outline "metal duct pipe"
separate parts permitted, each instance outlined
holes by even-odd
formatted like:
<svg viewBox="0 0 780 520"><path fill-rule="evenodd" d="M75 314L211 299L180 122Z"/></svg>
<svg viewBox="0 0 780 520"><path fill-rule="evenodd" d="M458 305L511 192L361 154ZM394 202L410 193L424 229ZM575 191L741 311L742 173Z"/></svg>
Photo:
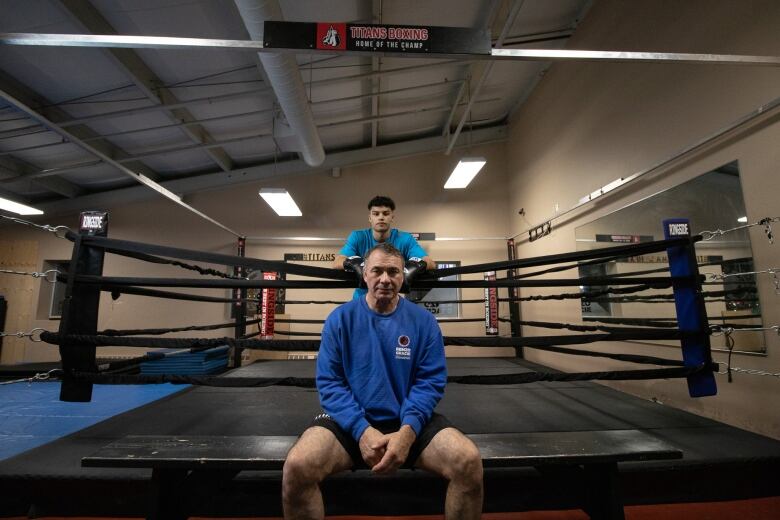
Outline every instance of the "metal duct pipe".
<svg viewBox="0 0 780 520"><path fill-rule="evenodd" d="M325 154L308 102L304 85L295 59L292 55L262 52L258 55L273 90L290 127L297 137L300 144L300 152L304 161L311 166L319 166L325 160ZM251 38L258 41L263 41L264 20L283 20L280 6L277 0L234 0Z"/></svg>

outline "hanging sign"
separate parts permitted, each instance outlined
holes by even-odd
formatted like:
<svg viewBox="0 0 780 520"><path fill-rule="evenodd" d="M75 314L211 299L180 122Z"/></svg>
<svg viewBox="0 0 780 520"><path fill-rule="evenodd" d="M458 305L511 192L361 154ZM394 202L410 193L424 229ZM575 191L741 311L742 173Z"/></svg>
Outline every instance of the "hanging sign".
<svg viewBox="0 0 780 520"><path fill-rule="evenodd" d="M491 54L490 31L467 28L428 26L360 24L337 22L318 22L314 23L271 21L265 21L263 47L268 48L277 48L336 51L398 52L403 53L458 54Z"/></svg>
<svg viewBox="0 0 780 520"><path fill-rule="evenodd" d="M85 211L80 213L79 224L79 232L84 235L107 236L108 217L108 213L104 211Z"/></svg>

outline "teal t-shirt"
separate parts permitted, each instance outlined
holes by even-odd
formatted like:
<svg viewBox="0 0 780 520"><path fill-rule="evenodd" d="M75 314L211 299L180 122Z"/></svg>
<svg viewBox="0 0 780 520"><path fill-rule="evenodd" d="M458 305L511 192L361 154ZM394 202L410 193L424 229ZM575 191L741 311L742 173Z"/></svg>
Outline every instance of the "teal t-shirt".
<svg viewBox="0 0 780 520"><path fill-rule="evenodd" d="M338 254L346 256L359 256L364 257L368 251L379 244L374 238L372 230L369 228L352 231ZM394 228L385 242L389 243L399 250L404 255L405 261L415 257L422 258L428 255L411 234ZM367 289L357 288L353 294L353 300L362 297L367 293Z"/></svg>

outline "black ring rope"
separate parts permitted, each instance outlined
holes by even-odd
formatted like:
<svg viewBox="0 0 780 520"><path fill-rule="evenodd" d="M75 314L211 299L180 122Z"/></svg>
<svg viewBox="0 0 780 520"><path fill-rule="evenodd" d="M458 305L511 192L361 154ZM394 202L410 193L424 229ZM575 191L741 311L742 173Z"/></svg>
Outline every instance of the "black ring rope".
<svg viewBox="0 0 780 520"><path fill-rule="evenodd" d="M505 278L493 281L479 280L433 280L421 279L414 282L414 288L474 288L507 287L549 287L572 286L602 286L642 284L647 285L651 288L666 288L675 284L686 285L695 285L704 278L700 276L684 276L682 277L654 277L610 279L603 277L590 277L559 279L525 280L510 280Z"/></svg>
<svg viewBox="0 0 780 520"><path fill-rule="evenodd" d="M109 277L93 275L75 275L75 281L82 284L114 287L131 286L217 288L282 288L295 289L300 288L315 289L355 288L357 281L311 280L271 280L199 279L120 277ZM602 277L589 277L568 279L512 280L505 279L493 281L479 280L420 280L414 283L414 288L474 288L505 287L548 287L571 286L595 286L643 284L655 288L667 288L675 283L681 285L694 285L702 277L690 276L682 277L657 277L614 279L606 279Z"/></svg>
<svg viewBox="0 0 780 520"><path fill-rule="evenodd" d="M599 258L618 256L634 256L652 252L664 251L669 248L689 245L701 240L701 235L690 237L683 237L665 240L618 246L578 252L573 252L506 261L480 264L434 270L429 273L436 278L458 274L481 273L487 271L495 271L576 261L584 261Z"/></svg>
<svg viewBox="0 0 780 520"><path fill-rule="evenodd" d="M114 336L125 336L151 334L155 335L159 335L168 333L199 330L199 331L214 330L230 328L235 328L239 325L235 322L229 322L225 323L208 325L197 325L174 328L138 329L129 329L123 330L107 329L102 331L98 331L95 335ZM249 325L260 323L263 320L259 317L258 319L248 320L244 324Z"/></svg>
<svg viewBox="0 0 780 520"><path fill-rule="evenodd" d="M650 364L664 366L684 366L684 362L679 360L674 360L649 356L626 354L620 354L578 350L552 346L536 346L535 349L557 353L572 355L607 358L619 361L641 364ZM181 353L181 351L169 353L161 353L151 352L144 356L118 362L112 363L109 369L101 371L101 373L116 372L117 367L125 370L128 368L140 366L141 363L155 360ZM207 349L205 348L188 349L190 353L200 352Z"/></svg>
<svg viewBox="0 0 780 520"><path fill-rule="evenodd" d="M276 318L274 321L277 323L289 323L312 324L324 324L325 320L323 319L294 319L280 318Z"/></svg>
<svg viewBox="0 0 780 520"><path fill-rule="evenodd" d="M634 330L629 329L620 332L551 336L537 336L515 337L498 336L486 337L456 337L444 336L445 345L453 345L483 347L525 347L534 348L538 346L557 345L568 345L581 344L604 341L670 340L678 340L689 337L697 337L701 334L677 330L641 329Z"/></svg>
<svg viewBox="0 0 780 520"><path fill-rule="evenodd" d="M674 294L657 294L655 295L641 295L627 296L612 298L600 298L601 301L610 302L626 302L637 301L641 302L645 301L656 300L669 301L674 300ZM752 293L754 294L758 291L754 288L740 288L720 291L703 291L699 294L704 298L715 298L723 296L731 296ZM753 301L757 299L751 298L743 297L745 298L731 298L744 301ZM710 300L705 301L731 301L729 300Z"/></svg>
<svg viewBox="0 0 780 520"><path fill-rule="evenodd" d="M151 255L199 261L215 264L243 267L266 271L275 271L334 280L347 280L354 281L354 274L342 270L308 266L280 261L263 260L216 253L211 253L103 237L84 235L81 239L82 245L102 249L119 255ZM671 247L688 245L702 239L700 236L694 236L598 249L584 252L574 252L509 261L485 263L458 267L432 270L426 274L433 279L455 274L478 273L495 270L502 270L581 260L583 261L606 257L621 256L632 256L665 250ZM67 237L74 241L76 235Z"/></svg>
<svg viewBox="0 0 780 520"><path fill-rule="evenodd" d="M670 378L683 378L705 371L712 371L718 367L711 365L698 365L700 366L637 370L598 372L564 373L538 372L527 372L510 374L451 376L447 378L448 383L465 384L501 385L524 384L543 381L550 382L601 380L636 380ZM72 378L95 384L159 384L164 383L224 387L250 387L289 386L307 388L315 388L314 378L299 378L291 377L279 378L192 376L176 375L138 375L118 374L112 375L77 372L72 374Z"/></svg>
<svg viewBox="0 0 780 520"><path fill-rule="evenodd" d="M114 292L123 292L116 286L141 285L164 287L200 287L223 288L251 287L308 288L350 288L355 286L354 274L334 269L315 268L280 262L251 259L89 236L76 237L86 246L101 247L106 251L156 263L163 263L194 270L201 274L218 275L222 280L189 280L158 278L111 277L76 275L74 281L95 285L111 285ZM558 378L586 377L592 379L648 378L648 374L662 372L667 375L651 377L688 377L692 369L700 370L704 367L678 367L682 362L651 357L578 351L552 346L556 344L579 344L597 341L624 341L634 339L678 339L688 336L700 337L704 332L687 332L641 328L577 325L542 322L522 322L523 325L567 329L583 332L600 331L605 333L546 337L445 338L449 345L467 344L471 346L526 346L562 353L607 357L633 362L674 365L678 368L637 371L580 373L576 374L531 374L532 380L583 380ZM519 280L540 274L535 273L491 281L467 281L436 280L432 278L490 270L509 269L592 258L588 264L607 261L602 257L630 252L632 256L690 244L702 238L698 236L627 246L620 246L581 253L569 253L508 262L482 264L432 271L415 284L415 288L458 287L528 287L597 286L643 284L653 288L667 288L672 285L695 285L698 277L656 278L625 278L636 274L551 280ZM261 348L273 350L301 350L294 345L319 345L317 341L286 341L221 338L172 338L120 337L122 331L108 330L106 335L63 335L63 343L70 345L79 344L135 346L178 348L187 343L191 352L217 346L230 346L236 348ZM218 271L148 255L148 251L165 256L200 260L213 263L326 278L326 281L248 280L230 276ZM520 374L510 374L505 376L466 376L451 378L451 382L469 383L478 380L483 384L504 384ZM183 327L176 329L152 329L154 334L191 330L211 330L235 325L225 324ZM320 336L313 332L278 332L294 336ZM40 335L42 340L50 342L59 335L46 332ZM668 375L678 370L689 371L686 375L674 376ZM220 378L220 387L229 379L247 380L243 378ZM139 359L126 361L126 367L139 363ZM569 270L574 266L560 266L553 271ZM137 329L128 334L144 334L149 332ZM483 321L479 318L450 321ZM304 320L309 323L322 323L318 320ZM129 377L116 374L108 377ZM156 292L168 296L174 293ZM153 355L142 358L150 361ZM282 378L287 382L296 378ZM123 368L114 364L113 369ZM97 374L85 374L90 378ZM181 376L161 376L176 378Z"/></svg>
<svg viewBox="0 0 780 520"><path fill-rule="evenodd" d="M109 277L93 275L75 275L76 282L86 285L92 285L118 287L131 286L174 287L205 288L227 289L236 288L290 288L323 289L354 288L356 284L355 280L344 281L338 280L254 280L218 279L152 278L128 277Z"/></svg>
<svg viewBox="0 0 780 520"><path fill-rule="evenodd" d="M324 324L326 320L306 319L299 319L277 318L273 321L277 323L304 324ZM455 323L484 322L486 318L482 317L480 318L444 318L437 321L440 323Z"/></svg>
<svg viewBox="0 0 780 520"><path fill-rule="evenodd" d="M107 292L111 292L113 300L117 300L123 294L142 295L142 296L189 301L195 301L219 303L243 303L241 302L254 303L258 301L254 298L246 298L242 299L232 298L223 298L200 295L150 289L128 286L121 286L102 285L101 290Z"/></svg>
<svg viewBox="0 0 780 520"><path fill-rule="evenodd" d="M607 358L620 361L642 364L651 364L663 366L684 366L684 362L679 360L674 360L649 356L626 354L620 354L578 350L552 346L550 345L543 346L538 345L531 348L557 353L583 356ZM101 373L113 373L126 372L134 368L139 368L142 363L156 360L183 353L182 351L161 353L159 352L150 352L140 357L111 363L107 369L101 370ZM189 348L189 353L201 352L212 347ZM214 356L219 355L219 353L215 353Z"/></svg>
<svg viewBox="0 0 780 520"><path fill-rule="evenodd" d="M222 298L149 289L127 286L121 286L104 285L101 290L111 292L115 300L122 294L133 294L161 298L221 303L256 303L258 299L250 298L242 299ZM585 291L574 293L565 293L554 295L537 295L524 297L506 298L498 298L498 302L542 301L549 300L580 299L592 299L611 294L626 294L643 291L652 288L658 288L645 285L641 285L634 287L609 288L595 291ZM646 303L663 303L674 298L672 294L663 295L641 296L632 299L624 298L601 299L605 301L618 303L623 302L651 300ZM411 303L449 304L483 304L485 299L437 300L424 301L409 298ZM333 304L337 305L346 303L346 301L326 300L277 300L276 304ZM719 295L756 292L756 288L742 288L720 291L702 292L703 296ZM720 302L727 300L709 300L707 301ZM748 301L756 301L753 299L742 299ZM661 299L663 301L651 301Z"/></svg>
<svg viewBox="0 0 780 520"><path fill-rule="evenodd" d="M629 325L633 326L640 325L648 327L669 328L673 328L678 326L677 320L663 320L641 319L626 319L612 320L586 317L582 320L587 321L617 324Z"/></svg>
<svg viewBox="0 0 780 520"><path fill-rule="evenodd" d="M172 265L197 272L202 275L210 275L230 279L244 279L244 277L235 276L212 268L207 268L174 260L159 257L139 252L135 253L127 251L121 251L110 248L105 248L104 252L116 254L152 263Z"/></svg>
<svg viewBox="0 0 780 520"><path fill-rule="evenodd" d="M334 304L339 305L347 303L347 301L321 300L276 300L277 304L302 305L303 304Z"/></svg>
<svg viewBox="0 0 780 520"><path fill-rule="evenodd" d="M664 299L653 299L649 297L646 299L637 299L606 298L599 301L614 303L646 303L651 304L670 303L671 299L668 298ZM705 299L704 303L733 303L735 300L723 299ZM760 301L756 298L752 298L748 299L738 299L742 302L747 302Z"/></svg>
<svg viewBox="0 0 780 520"><path fill-rule="evenodd" d="M594 332L598 331L607 332L620 332L628 330L642 330L640 329L633 329L629 327L618 327L603 325L584 325L550 322L546 322L522 320L516 320L516 323L523 326L552 329L562 329L580 332ZM507 322L511 322L511 319L503 318L499 318L499 321ZM665 328L676 328L676 324L667 326Z"/></svg>
<svg viewBox="0 0 780 520"><path fill-rule="evenodd" d="M211 253L159 245L128 241L102 237L85 235L81 237L83 245L105 250L110 249L112 253L123 255L127 253L133 253L150 254L167 257L200 261L208 263L238 267L243 267L257 270L283 272L305 276L322 278L334 280L354 280L354 274L342 270L309 266L278 261L264 260L217 253Z"/></svg>
<svg viewBox="0 0 780 520"><path fill-rule="evenodd" d="M290 336L313 337L320 337L322 333L318 332L306 332L286 331L282 331L274 330L274 334L285 336Z"/></svg>
<svg viewBox="0 0 780 520"><path fill-rule="evenodd" d="M503 298L498 298L497 301L502 302L536 301L593 298L609 294L626 294L644 291L653 288L659 288L649 285L639 285L632 287L609 288L601 290L591 291L583 291L575 293L565 293L553 295L534 295L525 297ZM484 304L484 298L482 299L460 300L409 300L415 303L447 304L468 303L477 303ZM665 289L673 284L670 281Z"/></svg>
<svg viewBox="0 0 780 520"><path fill-rule="evenodd" d="M189 326L173 328L134 329L125 329L121 330L109 329L98 331L96 335L108 336L159 335L168 333L198 330L214 330L237 327L235 322L226 322L221 324ZM673 318L629 318L607 317L583 317L585 321L636 326L667 328L677 328L677 321ZM519 325L555 329L565 329L582 332L599 331L609 332L631 330L623 327L594 326L548 322L515 320ZM306 324L323 324L325 320L313 319L298 319L276 318L275 323ZM484 322L484 318L464 318L442 319L438 323L471 323ZM319 333L286 331L275 330L275 334L297 336L319 336ZM755 319L761 315L722 317L708 317L709 321L732 319L736 320L745 319ZM750 328L755 325L730 323L724 321L717 326L735 328ZM262 318L245 321L246 326L261 323ZM260 335L260 332L243 335L241 339L246 339ZM499 321L509 323L513 322L512 318L498 317Z"/></svg>
<svg viewBox="0 0 780 520"><path fill-rule="evenodd" d="M40 334L41 341L52 344L77 344L100 346L116 346L181 349L201 347L214 347L227 345L231 347L279 351L297 350L316 351L319 347L319 341L313 340L308 341L304 340L293 341L285 340L249 340L226 337L218 338L175 338L129 337L77 334L72 334L61 337L59 333L45 331ZM700 333L671 330L648 329L640 328L632 329L627 329L608 333L528 337L505 337L501 336L483 337L458 337L444 336L445 345L455 345L484 347L507 346L511 347L582 344L599 341L666 340L678 340L688 337L699 337Z"/></svg>
<svg viewBox="0 0 780 520"><path fill-rule="evenodd" d="M511 277L515 279L523 278L556 272L592 265L628 258L627 256L615 256L613 257L583 262L579 262L535 272L518 275ZM605 277L613 277L632 276L665 272L669 272L669 267L667 267L622 273L605 275ZM751 260L750 256L741 258L699 263L698 267L721 265L728 262L737 262Z"/></svg>
<svg viewBox="0 0 780 520"><path fill-rule="evenodd" d="M678 322L673 319L662 319L640 318L635 319L627 318L591 317L584 317L584 321L618 324L630 325L634 326L641 325L648 327L669 328L673 328L678 326ZM756 325L734 323L723 321L710 327L711 331L715 327L727 327L735 329L748 328L752 328ZM758 316L717 317L707 317L708 323L717 322L718 320L733 319L739 320L744 319L753 319ZM500 318L501 321L512 321L505 318Z"/></svg>
<svg viewBox="0 0 780 520"><path fill-rule="evenodd" d="M485 301L484 298L480 299L473 299L451 300L419 300L408 298L411 303L421 304L419 303L426 304L470 304L475 303L484 304Z"/></svg>
<svg viewBox="0 0 780 520"><path fill-rule="evenodd" d="M574 293L563 293L552 295L534 295L525 297L505 298L498 298L499 302L534 301L561 300L570 299L593 299L610 294L629 294L644 291L653 288L658 288L645 284L618 288L610 287L606 289L581 291ZM672 285L670 282L665 289Z"/></svg>
<svg viewBox="0 0 780 520"><path fill-rule="evenodd" d="M617 323L631 325L638 325L654 323L668 323L672 326L677 326L677 317L639 318L630 318L606 316L584 316L583 321L594 321L606 323ZM715 321L736 320L738 321L743 320L754 319L762 317L761 313L756 315L732 316L707 316L707 320L711 322Z"/></svg>
<svg viewBox="0 0 780 520"><path fill-rule="evenodd" d="M553 267L546 269L529 273L520 274L510 277L512 279L519 279L542 275L551 273L564 271L584 266L595 265L611 262L620 258L625 258L622 256L614 256L612 257L602 258L560 266Z"/></svg>

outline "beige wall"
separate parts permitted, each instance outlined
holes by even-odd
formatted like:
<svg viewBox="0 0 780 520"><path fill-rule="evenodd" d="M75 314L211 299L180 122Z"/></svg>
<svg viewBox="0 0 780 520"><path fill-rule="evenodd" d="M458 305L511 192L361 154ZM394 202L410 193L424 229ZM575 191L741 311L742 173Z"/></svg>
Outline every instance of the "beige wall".
<svg viewBox="0 0 780 520"><path fill-rule="evenodd" d="M397 225L403 229L453 237L505 236L519 232L576 203L580 197L616 179L641 171L779 96L780 72L777 68L695 65L562 63L552 66L523 108L513 115L509 142L472 149L488 157L488 165L468 190L445 192L441 187L456 159L439 153L342 169L342 178L334 179L324 172L277 182L252 183L190 196L188 202L231 227L251 236L307 235L337 237L366 224L365 202L378 192L394 196L399 206ZM701 0L653 0L639 1L605 0L596 2L570 42L570 48L780 55L780 3L775 1ZM519 255L525 257L576 250L574 228L634 201L680 183L735 159L739 161L749 220L778 214L777 194L780 190L780 122L772 113L761 123L601 200L579 216L556 222L552 235L532 243L520 242ZM777 378L736 374L733 385L718 375L719 396L690 400L682 380L663 380L613 385L627 391L780 439L780 409L772 403L780 384ZM227 253L234 249L233 237L164 200L111 208L111 237ZM99 328L179 326L220 322L228 315L226 305L152 300L126 295L114 302L103 295ZM505 244L501 241L423 243L434 258L473 263L505 259ZM70 244L29 228L5 225L0 228L2 242L36 241L38 270L44 259L69 259ZM298 219L277 218L256 196L261 186L288 188L306 215ZM523 304L524 320L579 322L579 301ZM106 275L190 276L186 271L110 257L105 268ZM528 352L528 358L553 367L573 371L621 367L616 363ZM17 326L55 328L56 322L34 319L38 294L37 286L26 304L22 295L8 295ZM766 333L767 357L734 356L735 366L780 372L780 337ZM26 344L3 350L3 363L57 359L54 347ZM751 232L756 268L779 267L778 243L770 247L759 228ZM284 252L316 251L316 246L251 242L247 255L280 260ZM766 324L780 324L780 307L771 282L764 278L759 287ZM587 348L665 356L674 352L670 347L630 344L596 344ZM444 325L445 335L482 335L482 324ZM291 312L294 317L316 317L324 308L304 307ZM481 305L464 306L465 316L481 316ZM75 226L75 215L46 222ZM463 291L462 298L480 298L481 290ZM310 291L289 296L322 297ZM111 349L113 355L130 355L131 351ZM347 299L349 290L328 295ZM546 334L529 328L526 334ZM320 249L336 250L338 243ZM202 335L220 336L223 330Z"/></svg>
<svg viewBox="0 0 780 520"><path fill-rule="evenodd" d="M442 186L458 157L438 153L341 169L341 178L332 178L327 171L284 180L239 185L229 189L200 193L187 198L187 202L228 226L250 237L293 236L345 237L351 229L368 226L366 203L376 194L390 195L397 203L396 227L410 231L435 232L438 237L506 237L507 204L504 145L500 143L473 148L469 153L486 155L488 164L467 190L444 191ZM154 199L146 203L110 208L110 237L207 251L233 254L236 240L230 234L165 200ZM108 294L102 295L99 319L99 329L174 327L224 322L228 316L228 304L189 302L124 295L114 302ZM44 260L69 260L72 244L42 231L12 224L0 226L0 239L33 248L32 259L2 260L5 265L16 265L28 271L41 269ZM59 323L39 314L41 281L4 275L4 281L30 285L26 291L7 290L14 331L37 327L55 331ZM460 242L423 242L423 246L435 260L460 260L464 265L506 259L506 245L504 239ZM199 275L190 271L108 255L103 273L108 276L157 276L195 278ZM282 260L284 253L337 251L342 244L297 243L249 240L246 256L275 260ZM32 362L59 359L56 347L14 339L2 351L2 363ZM280 218L256 194L261 187L285 187L292 193L305 215L300 218ZM287 307L289 318L324 319L333 305L300 305ZM287 298L348 300L352 291L290 290ZM482 323L442 324L443 332L448 335L484 335ZM45 223L77 227L77 216L46 217ZM101 349L100 356L131 356L139 352L129 348ZM464 317L483 317L482 304L463 304ZM218 337L231 334L226 330L198 333L179 333L166 337L189 336ZM462 299L481 298L481 289L463 289ZM183 291L226 297L229 292L188 289ZM292 325L294 331L317 331L317 325ZM481 275L465 275L463 279L476 279ZM311 263L328 268L330 263ZM451 351L464 354L462 348Z"/></svg>
<svg viewBox="0 0 780 520"><path fill-rule="evenodd" d="M514 117L507 146L510 201L510 227L515 233L554 215L557 203L561 211L572 207L584 195L616 179L632 175L672 155L779 96L780 71L776 68L692 65L561 63L550 69L531 98ZM610 50L780 55L780 3L773 1L597 1L569 44L569 48ZM521 258L575 249L575 228L632 202L685 181L735 159L739 161L748 219L753 222L765 216L778 216L777 192L780 187L780 124L776 113L763 122L604 198L573 218L556 221L552 235L532 243L519 244ZM738 374L730 385L724 376L717 376L718 396L691 400L683 380L665 380L614 384L624 390L780 439L780 409L769 404L780 388L779 379ZM578 322L579 301L559 303L522 305L523 319ZM765 334L767 357L734 356L733 365L780 373L780 337L772 332ZM566 371L618 368L616 363L529 352L528 358ZM761 229L750 230L756 269L780 266L779 244L769 245ZM759 285L765 325L780 324L780 301L768 276ZM668 348L629 344L588 346L610 351L637 352L663 356L680 354ZM515 210L524 206L528 221L520 220ZM526 334L546 334L538 329L527 329ZM715 354L716 361L725 362L725 355Z"/></svg>

